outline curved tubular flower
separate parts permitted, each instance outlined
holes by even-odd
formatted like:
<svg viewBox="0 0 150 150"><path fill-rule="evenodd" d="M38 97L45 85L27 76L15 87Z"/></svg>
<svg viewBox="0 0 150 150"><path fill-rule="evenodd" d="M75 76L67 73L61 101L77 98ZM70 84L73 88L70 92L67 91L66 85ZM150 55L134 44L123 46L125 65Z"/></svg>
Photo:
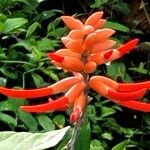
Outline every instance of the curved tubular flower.
<svg viewBox="0 0 150 150"><path fill-rule="evenodd" d="M150 104L139 101L150 88L150 81L148 81L137 83L118 83L106 77L102 76L94 76L89 79L89 74L94 72L97 66L114 60L119 58L126 53L130 52L137 45L139 41L138 39L134 39L118 47L113 47L116 43L116 41L112 40L111 37L115 32L114 30L107 28L102 28L106 20L102 18L103 12L101 11L93 14L83 23L83 22L70 16L62 16L61 18L63 21L71 30L66 37L62 37L61 40L64 45L64 47L53 53L48 53L48 57L51 59L51 63L60 68L66 71L72 72L74 76L63 79L45 88L25 90L21 89L13 89L2 87L0 87L0 93L8 96L22 98L34 98L62 93L65 95L55 100L49 98L47 103L33 106L21 106L22 110L30 112L47 112L65 110L68 108L72 108L72 112L70 116L70 122L78 122L82 116L88 102L88 93L90 88L94 90L99 94L109 99L118 104L132 109L141 111L146 112L150 112Z"/></svg>
<svg viewBox="0 0 150 150"><path fill-rule="evenodd" d="M44 104L42 104L34 106L21 106L20 108L25 111L30 112L39 112L37 113L41 112L39 113L44 112L49 112L63 109L64 111L67 107L68 102L68 98L64 96L65 97L62 97L54 101L51 99L48 103Z"/></svg>
<svg viewBox="0 0 150 150"><path fill-rule="evenodd" d="M30 89L26 90L20 89L11 89L3 87L0 87L0 93L1 93L10 97L23 98L36 98L50 95L59 93L67 91L71 87L75 84L79 82L81 82L82 79L79 77L69 77L64 79L63 79L54 84L50 86L38 89Z"/></svg>

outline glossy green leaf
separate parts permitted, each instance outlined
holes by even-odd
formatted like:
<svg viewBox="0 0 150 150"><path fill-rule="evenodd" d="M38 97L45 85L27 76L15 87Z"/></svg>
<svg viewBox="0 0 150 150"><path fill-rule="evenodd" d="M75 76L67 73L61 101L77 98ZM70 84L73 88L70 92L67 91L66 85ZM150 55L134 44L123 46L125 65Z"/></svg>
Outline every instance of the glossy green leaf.
<svg viewBox="0 0 150 150"><path fill-rule="evenodd" d="M121 77L122 81L123 80L126 73L126 69L124 63L123 62L113 61L115 62L111 62L110 65L107 65L107 75L114 79L115 80L117 80L118 77Z"/></svg>
<svg viewBox="0 0 150 150"><path fill-rule="evenodd" d="M51 131L43 133L36 133L22 132L18 132L8 131L0 132L0 149L3 150L12 150L12 147L15 150L42 150L55 146L64 136L67 131L70 127L66 127L64 128L59 130Z"/></svg>
<svg viewBox="0 0 150 150"><path fill-rule="evenodd" d="M37 130L37 121L35 119L30 113L19 110L18 112L18 116L21 121L30 129L28 130L35 131Z"/></svg>
<svg viewBox="0 0 150 150"><path fill-rule="evenodd" d="M47 131L54 130L55 128L55 126L52 120L47 116L43 114L41 114L37 116L38 123L42 126L43 129Z"/></svg>
<svg viewBox="0 0 150 150"><path fill-rule="evenodd" d="M93 139L90 143L90 150L105 150L102 144L99 140L94 139L94 141Z"/></svg>
<svg viewBox="0 0 150 150"><path fill-rule="evenodd" d="M126 144L127 146L128 141L124 141L114 146L111 150L125 150Z"/></svg>
<svg viewBox="0 0 150 150"><path fill-rule="evenodd" d="M40 67L42 68L40 68L43 73L44 73L54 80L57 81L59 80L58 75L53 71L48 68Z"/></svg>
<svg viewBox="0 0 150 150"><path fill-rule="evenodd" d="M4 33L8 33L22 26L27 23L27 19L23 18L10 18L12 19L7 19L4 23Z"/></svg>
<svg viewBox="0 0 150 150"><path fill-rule="evenodd" d="M91 133L90 124L86 122L85 122L82 126L79 134L75 144L75 150L89 150L90 146Z"/></svg>
<svg viewBox="0 0 150 150"><path fill-rule="evenodd" d="M35 73L32 73L32 77L37 88L38 87L39 87L44 84L44 80L43 80L42 76L39 75Z"/></svg>
<svg viewBox="0 0 150 150"><path fill-rule="evenodd" d="M26 38L29 38L35 31L40 25L38 22L34 22L29 28L26 35Z"/></svg>
<svg viewBox="0 0 150 150"><path fill-rule="evenodd" d="M62 115L58 115L56 116L55 116L53 120L56 125L60 128L63 128L65 124L65 117Z"/></svg>
<svg viewBox="0 0 150 150"><path fill-rule="evenodd" d="M7 80L7 78L0 77L0 86L6 86Z"/></svg>
<svg viewBox="0 0 150 150"><path fill-rule="evenodd" d="M7 77L13 79L17 79L18 78L18 74L16 70L11 71L7 68L6 67L2 67L1 69L0 67L0 71Z"/></svg>
<svg viewBox="0 0 150 150"><path fill-rule="evenodd" d="M107 3L108 3L108 0L95 0L95 2L91 5L89 6L92 8L98 8Z"/></svg>
<svg viewBox="0 0 150 150"><path fill-rule="evenodd" d="M110 140L114 139L113 138L111 133L106 132L101 135L104 139Z"/></svg>
<svg viewBox="0 0 150 150"><path fill-rule="evenodd" d="M5 122L7 124L11 127L15 127L17 124L17 120L11 116L7 114L3 113L0 112L0 121Z"/></svg>
<svg viewBox="0 0 150 150"><path fill-rule="evenodd" d="M108 107L102 107L101 110L101 117L106 117L115 113L116 113L115 109Z"/></svg>
<svg viewBox="0 0 150 150"><path fill-rule="evenodd" d="M104 27L113 29L118 31L125 32L129 32L130 31L128 27L116 22L108 21L107 21L104 26Z"/></svg>

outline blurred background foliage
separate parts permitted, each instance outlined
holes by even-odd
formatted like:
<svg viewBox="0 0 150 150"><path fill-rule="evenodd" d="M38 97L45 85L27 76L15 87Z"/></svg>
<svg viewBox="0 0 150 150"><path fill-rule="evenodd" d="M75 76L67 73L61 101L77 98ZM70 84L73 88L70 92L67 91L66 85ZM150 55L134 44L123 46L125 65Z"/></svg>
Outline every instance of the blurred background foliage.
<svg viewBox="0 0 150 150"><path fill-rule="evenodd" d="M138 47L130 53L118 60L110 63L109 65L100 65L95 73L107 76L119 82L136 82L150 79L150 20L149 18L150 14L149 10L150 4L148 0L143 1L139 0L78 0L74 1L68 0L0 0L0 86L23 88L37 88L47 86L71 74L67 73L64 73L53 66L47 57L47 52L51 51L55 51L63 46L60 40L61 36L65 36L67 34L68 30L63 24L60 19L60 15L74 15L83 20L93 12L103 10L104 12L104 16L108 21L105 26L116 30L117 32L113 37L119 44L135 37L140 38L140 43ZM77 140L75 149L84 150L109 150L114 147L112 150L123 150L126 145L128 150L136 149L137 150L150 150L150 142L149 138L150 134L150 117L149 113L144 113L131 110L116 105L91 91L90 95L93 99L87 109L87 117L84 125L81 131L80 138ZM17 131L40 132L53 130L62 128L67 125L69 125L68 116L69 112L58 112L43 114L31 114L19 110L19 106L30 103L26 101L7 97L0 95L1 99L0 104L0 131L12 130ZM71 136L70 132L65 137L63 142L55 148L58 150L65 146ZM47 97L44 97L31 102L34 103L47 101ZM150 95L148 92L144 98L145 102L150 100Z"/></svg>

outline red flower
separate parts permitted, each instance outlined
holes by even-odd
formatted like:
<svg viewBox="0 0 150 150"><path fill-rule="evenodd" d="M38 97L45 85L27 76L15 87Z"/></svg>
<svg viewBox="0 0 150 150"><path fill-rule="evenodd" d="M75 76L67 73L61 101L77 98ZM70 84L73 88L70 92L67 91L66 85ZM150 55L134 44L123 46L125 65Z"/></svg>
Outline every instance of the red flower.
<svg viewBox="0 0 150 150"><path fill-rule="evenodd" d="M114 49L113 46L117 43L109 38L115 31L111 29L102 27L106 20L101 19L103 12L97 12L93 14L83 23L77 19L69 16L62 16L61 18L64 22L71 30L67 36L61 39L65 47L59 50L54 53L49 53L48 55L52 61L55 66L60 67L66 71L73 72L74 76L61 80L54 84L50 86L44 88L38 89L25 90L17 89L11 89L0 87L0 92L8 96L20 98L35 98L49 95L53 95L59 93L64 93L64 96L56 100L49 99L48 103L32 106L22 106L21 109L25 111L32 112L48 112L60 110L65 110L69 107L73 108L72 114L70 116L70 121L77 122L85 108L88 103L87 94L90 88L94 90L100 94L100 95L104 96L118 104L132 109L141 111L146 112L150 112L150 104L139 101L144 95L146 91L150 89L150 81L143 82L139 83L118 83L106 77L100 76L94 76L89 78L88 74L95 71L97 66L114 60L119 58L126 53L132 50L137 44L139 40L138 39L134 39L125 44L124 44L119 47Z"/></svg>

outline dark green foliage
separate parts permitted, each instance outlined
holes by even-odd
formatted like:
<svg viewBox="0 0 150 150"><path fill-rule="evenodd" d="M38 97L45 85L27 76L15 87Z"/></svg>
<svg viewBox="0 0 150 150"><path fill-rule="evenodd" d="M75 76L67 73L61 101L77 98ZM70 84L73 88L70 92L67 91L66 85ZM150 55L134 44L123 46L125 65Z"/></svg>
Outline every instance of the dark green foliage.
<svg viewBox="0 0 150 150"><path fill-rule="evenodd" d="M53 83L68 75L63 73L52 65L47 57L47 52L56 50L62 47L60 40L61 36L65 36L67 31L67 27L64 27L59 17L64 14L74 15L75 14L83 18L93 11L104 10L106 18L109 20L105 26L116 30L117 32L113 37L119 44L128 40L133 37L138 36L140 37L143 32L135 27L131 29L128 24L124 24L123 18L131 11L128 2L124 0L101 0L90 1L82 0L76 1L58 0L54 1L50 0L0 0L0 86L27 88L36 88L46 86ZM90 150L124 150L125 145L129 149L144 150L148 150L150 146L149 138L150 130L150 115L123 108L97 95L91 90L90 95L93 99L89 105L86 112L87 116L87 122L81 130L81 134L76 144L76 149L87 150L90 146ZM53 130L69 125L68 114L63 112L59 113L35 114L26 113L20 110L19 107L28 103L28 101L1 96L0 109L0 119L1 131L10 130L20 131L41 132ZM97 70L96 74L100 74L105 75L119 82L127 82L144 80L145 76L150 79L149 67L150 65L149 49L145 53L143 47L142 50L137 50L136 56L140 54L140 59L136 60L139 57L135 57L134 52L132 54L128 54L119 60L98 68L103 70ZM65 137L63 142L57 147L59 150L67 144L71 135L71 130ZM34 104L40 101L41 103L45 101L45 98L30 102ZM146 101L150 100L149 92L144 99ZM150 39L147 39L143 42L147 42Z"/></svg>

